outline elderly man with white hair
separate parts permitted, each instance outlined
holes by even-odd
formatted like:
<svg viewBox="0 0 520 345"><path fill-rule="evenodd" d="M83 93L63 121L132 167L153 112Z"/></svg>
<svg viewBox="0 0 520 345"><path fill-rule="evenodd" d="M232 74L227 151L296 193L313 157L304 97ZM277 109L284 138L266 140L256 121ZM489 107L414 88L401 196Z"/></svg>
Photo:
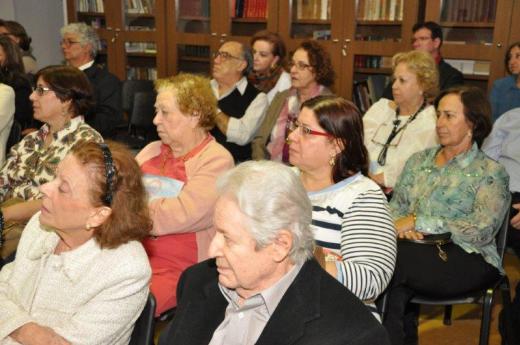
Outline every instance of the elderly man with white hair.
<svg viewBox="0 0 520 345"><path fill-rule="evenodd" d="M122 110L122 92L121 83L119 79L108 71L106 67L95 63L95 59L100 45L99 37L93 28L84 23L71 23L61 28L61 39L60 44L64 58L67 64L82 70L88 78L93 88L96 105L94 109L88 114L85 119L88 124L95 129L105 138L113 136L116 126L124 122Z"/></svg>
<svg viewBox="0 0 520 345"><path fill-rule="evenodd" d="M314 240L310 227L311 217L311 204L299 179L290 168L276 162L261 161L242 163L219 178L217 185L219 194L214 215L215 234L208 253L214 258L188 268L182 275L177 288L178 306L176 317L163 333L160 344L209 345L244 344L295 344L356 345L389 344L385 331L361 301L322 269L313 258Z"/></svg>

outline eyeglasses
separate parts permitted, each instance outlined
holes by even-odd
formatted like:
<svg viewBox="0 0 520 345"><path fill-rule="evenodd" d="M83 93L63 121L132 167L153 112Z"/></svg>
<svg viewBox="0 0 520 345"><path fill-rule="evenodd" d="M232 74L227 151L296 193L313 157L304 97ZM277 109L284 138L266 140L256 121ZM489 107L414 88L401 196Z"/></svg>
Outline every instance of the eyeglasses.
<svg viewBox="0 0 520 345"><path fill-rule="evenodd" d="M53 91L51 88L41 86L37 86L32 88L33 92L37 92L35 93L39 96L43 96L46 92Z"/></svg>
<svg viewBox="0 0 520 345"><path fill-rule="evenodd" d="M296 120L289 120L286 127L289 132L292 132L298 130L296 129L300 129L300 133L304 136L313 135L324 136L329 137L333 137L333 135L329 133L322 132L313 130L308 127L303 125Z"/></svg>
<svg viewBox="0 0 520 345"><path fill-rule="evenodd" d="M433 37L415 37L411 39L411 42L412 44L416 42L416 41L420 41L423 42L429 40L433 39L431 38Z"/></svg>
<svg viewBox="0 0 520 345"><path fill-rule="evenodd" d="M213 53L213 58L215 59L220 56L223 60L235 59L238 60L243 60L243 58L239 57L237 57L227 52L223 51L218 51Z"/></svg>
<svg viewBox="0 0 520 345"><path fill-rule="evenodd" d="M299 61L298 62L290 61L288 65L290 70L294 65L297 69L298 70L303 71L303 70L312 68L312 66L303 62Z"/></svg>
<svg viewBox="0 0 520 345"><path fill-rule="evenodd" d="M69 47L74 44L78 44L81 42L79 41L75 41L68 39L61 39L60 41L60 45L62 45L66 47Z"/></svg>

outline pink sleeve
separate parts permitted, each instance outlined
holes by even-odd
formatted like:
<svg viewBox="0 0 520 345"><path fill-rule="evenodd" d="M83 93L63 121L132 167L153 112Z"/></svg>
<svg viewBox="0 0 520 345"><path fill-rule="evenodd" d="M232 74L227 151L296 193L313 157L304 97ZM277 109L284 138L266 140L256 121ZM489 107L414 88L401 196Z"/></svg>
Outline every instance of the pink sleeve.
<svg viewBox="0 0 520 345"><path fill-rule="evenodd" d="M188 179L182 190L178 196L173 198L162 198L152 201L149 205L153 222L153 227L152 234L157 235L164 235L176 233L195 232L210 228L212 225L213 207L217 197L216 192L216 180L219 175L233 167L233 159L230 154L226 151L217 143L214 142L209 144L207 148L197 156L186 162L186 171Z"/></svg>

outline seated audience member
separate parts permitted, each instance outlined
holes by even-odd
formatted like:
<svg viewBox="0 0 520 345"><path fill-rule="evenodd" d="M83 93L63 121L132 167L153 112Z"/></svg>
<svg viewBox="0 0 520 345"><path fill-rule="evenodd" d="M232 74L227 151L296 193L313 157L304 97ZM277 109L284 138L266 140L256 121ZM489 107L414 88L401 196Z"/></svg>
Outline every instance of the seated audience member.
<svg viewBox="0 0 520 345"><path fill-rule="evenodd" d="M217 141L230 151L236 162L251 160L251 142L264 117L268 104L267 96L252 85L246 78L253 65L253 60L250 49L239 42L229 41L224 43L214 55L214 60L211 84L214 94L218 101L218 107L215 119L215 127L211 132Z"/></svg>
<svg viewBox="0 0 520 345"><path fill-rule="evenodd" d="M0 210L3 214L4 226L2 234L3 242L0 246L1 258L6 258L15 250L21 233L28 219L40 209L42 193L39 189L40 185L48 182L54 178L57 164L61 161L74 145L86 141L93 141L102 142L102 137L93 129L84 123L83 116L88 110L92 103L91 87L85 75L75 68L64 66L49 66L36 73L37 85L30 97L33 104L35 118L45 123L38 131L29 134L11 149L0 173Z"/></svg>
<svg viewBox="0 0 520 345"><path fill-rule="evenodd" d="M312 203L312 226L318 249L323 252L325 269L359 298L366 303L376 316L379 317L373 301L385 290L393 274L396 254L396 245L394 224L389 212L386 197L377 184L367 177L368 169L368 154L363 143L363 127L360 113L352 103L335 96L318 96L303 103L299 117L290 123L289 146L290 163L298 169L300 178Z"/></svg>
<svg viewBox="0 0 520 345"><path fill-rule="evenodd" d="M122 110L122 94L121 83L117 77L109 72L106 67L95 63L95 58L100 45L99 38L93 28L84 23L71 23L61 28L61 47L64 58L68 65L78 68L86 74L93 87L94 94L95 106L89 114L85 114L87 123L95 129L106 138L115 135L114 131L116 127L124 122Z"/></svg>
<svg viewBox="0 0 520 345"><path fill-rule="evenodd" d="M4 36L0 36L0 82L8 85L13 88L15 95L15 111L14 118L20 125L24 131L30 129L34 130L34 127L38 125L33 118L33 111L31 102L29 97L32 92L30 81L24 74L24 69L19 50L14 43Z"/></svg>
<svg viewBox="0 0 520 345"><path fill-rule="evenodd" d="M388 192L393 188L408 158L414 153L436 145L437 141L435 130L436 113L434 108L430 103L438 92L438 75L434 60L429 54L419 51L411 51L404 53L398 53L392 59L394 81L392 87L394 101L383 98L369 108L363 118L364 128L364 141L369 154L370 164L370 177Z"/></svg>
<svg viewBox="0 0 520 345"><path fill-rule="evenodd" d="M153 223L152 236L143 242L152 266L152 280L151 289L157 301L157 314L176 306L176 287L180 274L188 267L207 258L207 249L214 234L212 218L216 194L215 185L217 176L233 166L233 157L207 132L212 128L217 103L208 80L204 77L188 74L181 74L174 77L156 81L157 99L155 104L156 114L154 120L160 140L149 144L136 157L145 176L145 184L149 193L149 206Z"/></svg>
<svg viewBox="0 0 520 345"><path fill-rule="evenodd" d="M441 91L464 83L464 78L461 72L449 64L442 58L440 50L443 42L443 32L441 26L435 22L429 21L415 24L412 29L413 34L412 41L412 46L414 50L426 52L426 53L430 54L435 61L439 75L439 87ZM383 97L389 99L393 99L392 84L389 83L383 93Z"/></svg>
<svg viewBox="0 0 520 345"><path fill-rule="evenodd" d="M258 31L251 39L250 43L252 48L253 62L253 68L248 77L248 81L260 91L267 94L268 102L271 103L276 94L285 90L291 86L291 77L284 69L286 53L286 48L282 39L277 33L266 31Z"/></svg>
<svg viewBox="0 0 520 345"><path fill-rule="evenodd" d="M266 159L288 162L288 147L286 143L288 122L297 117L302 103L311 98L325 94L331 94L329 87L333 84L335 75L329 54L324 47L316 41L304 41L295 51L290 62L291 88L277 94L267 111L266 115L252 143L253 159L257 160Z"/></svg>
<svg viewBox="0 0 520 345"><path fill-rule="evenodd" d="M479 148L491 129L490 106L481 90L475 87L458 87L441 92L435 103L438 118L436 127L440 145L415 154L408 160L396 186L390 204L390 208L396 224L397 236L408 241L399 241L396 267L388 298L388 309L384 324L388 331L393 344L409 344L408 339L417 337L416 326L413 335L408 325L408 334L403 329L403 319L406 305L415 294L444 298L453 297L484 288L497 279L503 272L495 241L496 236L509 203L508 176L504 168L484 154ZM419 244L411 241L424 239L427 235L451 233L451 242L440 245Z"/></svg>
<svg viewBox="0 0 520 345"><path fill-rule="evenodd" d="M15 261L3 267L0 278L0 345L18 344L128 344L134 323L142 311L148 296L151 271L145 251L139 241L148 235L151 225L146 206L146 195L138 165L129 151L118 145L89 142L75 147L58 165L56 179L39 187L43 195L41 211L31 218L21 238Z"/></svg>
<svg viewBox="0 0 520 345"><path fill-rule="evenodd" d="M490 99L492 110L492 117L494 122L504 113L514 108L520 107L520 41L514 43L509 47L505 56L505 62L506 70L510 75L494 81L490 94Z"/></svg>
<svg viewBox="0 0 520 345"><path fill-rule="evenodd" d="M0 166L3 166L5 159L6 149L6 145L13 122L14 115L15 109L15 95L14 91L10 86L0 83Z"/></svg>
<svg viewBox="0 0 520 345"><path fill-rule="evenodd" d="M173 344L195 345L202 344L252 344L265 345L282 344L305 345L317 344L332 345L388 344L387 336L382 327L359 300L320 267L313 258L313 234L311 228L311 205L304 189L296 174L288 167L275 161L244 162L218 179L219 197L216 204L214 220L217 233L211 242L209 253L214 259L203 262L187 269L183 274L178 286L179 304L174 320L164 332L160 341L160 345Z"/></svg>
<svg viewBox="0 0 520 345"><path fill-rule="evenodd" d="M15 21L6 21L0 20L0 35L4 35L7 36L20 48L25 72L32 75L36 73L38 70L36 59L32 54L32 50L31 45L32 39L28 35L25 29L22 25Z"/></svg>

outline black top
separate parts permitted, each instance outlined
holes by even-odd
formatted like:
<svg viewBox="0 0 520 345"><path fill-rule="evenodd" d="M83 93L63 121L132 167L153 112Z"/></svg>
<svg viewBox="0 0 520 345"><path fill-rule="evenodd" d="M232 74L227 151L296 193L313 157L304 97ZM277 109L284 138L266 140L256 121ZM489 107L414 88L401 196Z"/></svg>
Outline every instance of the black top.
<svg viewBox="0 0 520 345"><path fill-rule="evenodd" d="M218 107L222 112L231 117L239 119L243 117L247 109L256 96L261 92L248 82L244 94L240 94L239 90L236 88L227 96L218 101ZM216 126L211 132L211 133L219 143L223 145L232 155L236 163L251 160L252 155L250 142L244 146L229 142L226 139L226 135L219 130Z"/></svg>
<svg viewBox="0 0 520 345"><path fill-rule="evenodd" d="M88 124L95 129L105 138L113 136L118 125L124 124L124 119L122 109L122 89L120 80L116 76L112 74L103 66L95 64L83 71L87 76L93 87L94 94L95 106L93 110L87 114L85 119Z"/></svg>

